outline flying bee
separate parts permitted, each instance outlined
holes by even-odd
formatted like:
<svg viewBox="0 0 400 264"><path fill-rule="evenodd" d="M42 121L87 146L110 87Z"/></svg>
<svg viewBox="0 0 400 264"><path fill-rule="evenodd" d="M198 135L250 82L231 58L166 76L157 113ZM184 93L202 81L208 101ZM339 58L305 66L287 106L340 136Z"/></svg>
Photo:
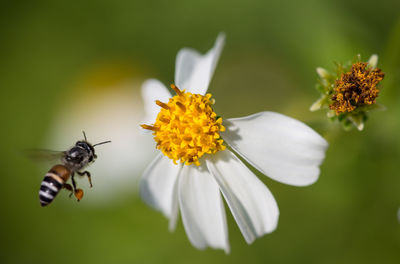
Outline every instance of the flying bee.
<svg viewBox="0 0 400 264"><path fill-rule="evenodd" d="M83 130L84 140L80 141L77 141L75 145L66 151L59 152L55 152L51 155L60 158L62 164L58 164L52 167L47 173L42 181L39 193L39 198L41 206L43 207L51 203L62 188L64 188L71 192L70 197L73 193L79 202L83 198L83 190L76 187L76 183L74 177L75 173L81 176L87 176L91 188L92 186L91 175L89 171L84 170L88 165L94 162L97 157L94 147L103 144L109 143L112 141L106 141L92 145L88 142L84 131ZM72 186L66 182L71 178Z"/></svg>

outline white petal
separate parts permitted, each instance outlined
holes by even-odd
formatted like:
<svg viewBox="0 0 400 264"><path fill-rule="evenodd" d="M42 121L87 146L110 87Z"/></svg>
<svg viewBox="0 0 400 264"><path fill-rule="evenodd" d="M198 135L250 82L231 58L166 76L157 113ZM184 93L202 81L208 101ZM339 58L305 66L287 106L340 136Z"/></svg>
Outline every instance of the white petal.
<svg viewBox="0 0 400 264"><path fill-rule="evenodd" d="M328 85L328 80L331 76L329 72L323 68L321 67L317 67L316 70L317 74L320 76L322 83L324 86Z"/></svg>
<svg viewBox="0 0 400 264"><path fill-rule="evenodd" d="M368 61L368 63L373 69L377 67L378 60L378 56L377 54L373 54L373 56L372 54Z"/></svg>
<svg viewBox="0 0 400 264"><path fill-rule="evenodd" d="M142 94L143 100L146 116L144 123L150 125L154 123L159 112L160 108L154 101L159 100L162 102L167 103L171 97L170 93L164 85L159 81L155 79L150 79L145 81L142 85Z"/></svg>
<svg viewBox="0 0 400 264"><path fill-rule="evenodd" d="M170 228L174 230L177 214L177 180L182 166L173 164L172 160L160 153L157 156L146 169L141 180L140 187L140 193L143 200L154 208L162 212L166 217L170 219Z"/></svg>
<svg viewBox="0 0 400 264"><path fill-rule="evenodd" d="M303 186L314 183L318 178L320 172L319 167L325 157L325 153L328 143L321 136L308 126L299 121L281 114L270 112L263 112L241 118L229 119L225 121L226 131L222 136L225 141L240 155L253 166L264 174L280 182L292 185Z"/></svg>
<svg viewBox="0 0 400 264"><path fill-rule="evenodd" d="M273 196L266 186L231 152L228 149L214 154L212 159L207 160L207 166L217 181L231 211L247 243L252 243L258 237L275 230L278 222L279 212L276 202Z"/></svg>
<svg viewBox="0 0 400 264"><path fill-rule="evenodd" d="M176 58L175 83L178 88L192 93L204 95L206 93L217 63L224 44L225 34L221 33L218 36L213 48L204 55L202 55L195 50L188 48L184 48L179 51Z"/></svg>
<svg viewBox="0 0 400 264"><path fill-rule="evenodd" d="M348 118L359 131L362 131L364 128L364 118L361 116L349 116Z"/></svg>
<svg viewBox="0 0 400 264"><path fill-rule="evenodd" d="M329 77L330 75L327 70L321 67L317 67L316 70L317 74L322 78L324 79Z"/></svg>
<svg viewBox="0 0 400 264"><path fill-rule="evenodd" d="M229 249L227 226L224 208L218 185L213 177L210 173L205 165L199 167L191 166L184 166L179 181L179 201L182 218L186 232L192 244L199 249L203 249L208 246L212 248L223 249L228 253Z"/></svg>
<svg viewBox="0 0 400 264"><path fill-rule="evenodd" d="M319 110L320 110L323 105L323 104L327 99L326 95L322 95L321 97L310 106L309 110L313 112Z"/></svg>
<svg viewBox="0 0 400 264"><path fill-rule="evenodd" d="M178 196L178 183L180 172L178 175L178 179L174 187L173 194L173 198L171 212L171 216L169 219L169 229L171 232L175 230L178 218L179 209ZM181 169L180 173L182 171Z"/></svg>

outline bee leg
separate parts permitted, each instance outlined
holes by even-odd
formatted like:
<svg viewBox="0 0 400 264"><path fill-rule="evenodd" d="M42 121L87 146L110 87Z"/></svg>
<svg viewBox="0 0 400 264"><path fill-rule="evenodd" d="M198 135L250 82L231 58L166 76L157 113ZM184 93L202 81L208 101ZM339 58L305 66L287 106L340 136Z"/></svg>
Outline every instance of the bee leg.
<svg viewBox="0 0 400 264"><path fill-rule="evenodd" d="M71 185L66 183L65 182L63 188L64 188L71 192L69 196L70 197L71 197L73 193L73 189Z"/></svg>
<svg viewBox="0 0 400 264"><path fill-rule="evenodd" d="M76 183L74 179L74 174L72 174L71 177L72 184L74 192L76 192Z"/></svg>
<svg viewBox="0 0 400 264"><path fill-rule="evenodd" d="M73 186L74 194L77 199L78 202L82 199L83 195L84 194L82 189L76 188L76 183L74 178L74 174L72 174L71 177L72 184Z"/></svg>
<svg viewBox="0 0 400 264"><path fill-rule="evenodd" d="M93 187L91 179L91 175L89 171L86 171L82 172L76 172L81 176L82 176L86 175L88 178L89 183L91 188Z"/></svg>

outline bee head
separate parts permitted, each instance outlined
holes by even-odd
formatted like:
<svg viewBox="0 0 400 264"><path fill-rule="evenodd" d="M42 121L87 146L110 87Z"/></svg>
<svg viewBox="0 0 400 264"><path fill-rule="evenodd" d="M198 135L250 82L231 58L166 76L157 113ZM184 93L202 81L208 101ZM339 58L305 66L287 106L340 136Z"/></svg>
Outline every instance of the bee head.
<svg viewBox="0 0 400 264"><path fill-rule="evenodd" d="M88 152L89 156L89 162L95 161L93 160L97 158L97 156L95 153L95 149L94 148L95 146L107 143L109 143L112 141L106 141L102 142L92 145L87 141L86 135L84 131L82 131L84 136L84 140L82 141L78 141L75 145L83 148Z"/></svg>
<svg viewBox="0 0 400 264"><path fill-rule="evenodd" d="M92 145L88 142L86 140L84 141L80 141L76 142L75 146L79 147L85 150L88 154L89 158L89 162L91 162L98 157L97 156L95 153L95 150L93 145Z"/></svg>

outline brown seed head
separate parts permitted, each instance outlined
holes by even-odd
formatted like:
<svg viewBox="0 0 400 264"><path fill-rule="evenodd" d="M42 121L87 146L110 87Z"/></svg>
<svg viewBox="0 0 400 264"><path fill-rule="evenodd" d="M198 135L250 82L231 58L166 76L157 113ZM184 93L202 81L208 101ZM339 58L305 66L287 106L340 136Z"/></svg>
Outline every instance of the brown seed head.
<svg viewBox="0 0 400 264"><path fill-rule="evenodd" d="M362 62L358 62L353 64L350 71L342 74L340 79L336 80L335 87L335 92L331 98L333 102L330 106L330 109L334 110L338 116L341 113L354 111L359 106L375 104L379 91L377 87L378 83L384 78L384 73L378 68L372 69L368 67L368 63Z"/></svg>

